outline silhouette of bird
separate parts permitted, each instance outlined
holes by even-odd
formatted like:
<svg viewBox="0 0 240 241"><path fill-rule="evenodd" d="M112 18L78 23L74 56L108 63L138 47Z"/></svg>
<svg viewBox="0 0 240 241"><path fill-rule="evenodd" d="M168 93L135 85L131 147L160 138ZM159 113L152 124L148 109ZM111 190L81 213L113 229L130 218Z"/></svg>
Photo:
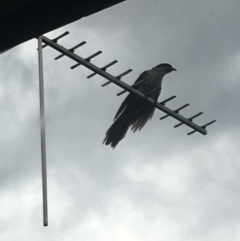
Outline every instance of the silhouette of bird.
<svg viewBox="0 0 240 241"><path fill-rule="evenodd" d="M133 132L140 131L144 126L148 120L152 118L155 110L155 106L151 103L140 97L132 93L130 93L122 103L115 116L114 122L107 131L103 144L110 145L115 148L119 142L124 138L130 126ZM144 71L137 79L132 87L140 91L149 97L153 98L156 104L161 91L162 81L164 76L169 73L177 70L169 64L164 63L158 65L150 70Z"/></svg>

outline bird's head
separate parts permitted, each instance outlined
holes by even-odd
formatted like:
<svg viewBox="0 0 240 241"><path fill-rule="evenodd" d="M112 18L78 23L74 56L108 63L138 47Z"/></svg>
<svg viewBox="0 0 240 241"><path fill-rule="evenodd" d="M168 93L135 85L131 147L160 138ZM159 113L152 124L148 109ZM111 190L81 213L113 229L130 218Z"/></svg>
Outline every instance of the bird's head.
<svg viewBox="0 0 240 241"><path fill-rule="evenodd" d="M165 74L167 74L173 71L177 71L177 69L173 68L170 64L164 63L162 64L160 64L155 67L156 69L164 73Z"/></svg>

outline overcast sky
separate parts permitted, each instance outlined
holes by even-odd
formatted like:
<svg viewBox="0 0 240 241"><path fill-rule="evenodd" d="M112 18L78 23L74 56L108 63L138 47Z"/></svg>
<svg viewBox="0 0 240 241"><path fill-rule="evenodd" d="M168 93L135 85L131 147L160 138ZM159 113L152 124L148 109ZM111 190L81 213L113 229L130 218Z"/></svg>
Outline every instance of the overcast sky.
<svg viewBox="0 0 240 241"><path fill-rule="evenodd" d="M44 65L48 178L49 224L47 228L42 226L42 201L38 74L37 51L37 41L34 39L14 48L0 56L0 151L1 155L0 170L0 241L44 240L125 241L240 241L240 164L239 160L240 126L239 94L240 84L240 0L204 0L200 1L182 0L130 0L46 34L50 39L68 30L71 34L60 41L63 46L69 48L83 41L88 43L75 52L85 58L101 49L104 53L91 61L100 67L116 59L120 62L109 69L109 73L117 75L130 68L134 71L122 79L131 85L142 71L162 63L171 63L178 71L167 75L164 79L160 101L177 94L177 98L166 106L176 108L186 103L191 105L180 113L187 117L201 111L205 114L195 120L199 125L215 119L216 123L208 128L208 135L204 136L198 133L191 136L186 135L191 129L185 126L173 128L178 122L170 117L160 122L159 118L164 114L157 110L153 118L141 131L134 134L130 131L114 150L108 146L101 145L106 131L112 123L114 115L126 95L115 96L122 89L112 84L104 88L100 86L106 81L98 75L91 79L85 78L92 72L83 67L79 67L74 70L68 68L76 63L66 57L57 61L53 60L59 53L49 47L44 49Z"/></svg>

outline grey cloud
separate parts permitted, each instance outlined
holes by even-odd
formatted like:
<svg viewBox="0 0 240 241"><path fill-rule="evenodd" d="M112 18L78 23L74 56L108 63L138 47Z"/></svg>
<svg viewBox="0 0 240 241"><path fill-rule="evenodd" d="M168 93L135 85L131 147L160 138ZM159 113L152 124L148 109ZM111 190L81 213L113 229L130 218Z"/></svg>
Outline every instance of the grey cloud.
<svg viewBox="0 0 240 241"><path fill-rule="evenodd" d="M88 43L76 51L81 56L86 57L101 49L104 53L91 61L100 67L115 59L119 60L118 64L110 68L109 72L116 75L131 67L134 71L122 80L131 84L142 71L162 62L169 62L179 70L165 78L160 99L164 99L172 95L177 95L177 99L168 104L172 109L189 102L191 106L182 112L187 117L202 110L205 114L197 119L197 123L204 123L217 118L217 123L208 128L209 133L206 137L198 134L189 137L185 134L191 130L187 127L173 128L177 121L169 118L163 121L157 120L163 114L158 111L142 131L134 134L130 132L114 151L102 144L105 132L112 122L115 113L124 97L115 96L121 90L116 86L100 87L106 81L97 75L91 79L85 79L90 72L81 66L73 71L68 68L75 63L65 57L57 62L52 59L59 54L50 48L44 49L44 65L49 195L50 226L43 231L41 224L40 151L38 83L36 40L30 41L13 49L1 56L0 69L0 107L1 120L0 135L1 169L0 174L3 208L24 207L7 216L0 215L0 222L8 223L7 233L2 234L2 241L6 237L11 237L11 224L15 231L15 236L20 235L24 240L30 237L39 240L51 238L61 240L71 239L100 240L116 239L157 240L175 240L176 238L186 240L238 240L237 228L238 222L239 178L238 145L239 141L238 82L239 75L237 58L240 47L239 40L239 2L234 0L228 1L155 1L138 0L126 2L47 34L51 38L67 30L72 34L59 42L69 48L84 40ZM3 201L19 194L19 200Z"/></svg>

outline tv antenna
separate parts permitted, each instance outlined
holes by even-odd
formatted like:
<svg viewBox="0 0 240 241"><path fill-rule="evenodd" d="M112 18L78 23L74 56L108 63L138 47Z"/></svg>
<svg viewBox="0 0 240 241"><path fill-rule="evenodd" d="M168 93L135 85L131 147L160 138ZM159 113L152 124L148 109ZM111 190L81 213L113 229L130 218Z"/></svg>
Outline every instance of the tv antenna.
<svg viewBox="0 0 240 241"><path fill-rule="evenodd" d="M73 52L87 43L84 41L78 44L73 47L68 49L57 43L59 39L64 37L70 33L68 31L64 33L53 39L50 39L44 36L39 36L38 39L39 73L39 86L40 108L41 137L41 146L42 168L42 179L43 201L43 225L48 227L48 216L47 193L47 175L46 152L45 129L44 97L43 65L42 49L48 46L56 50L61 53L61 54L54 58L57 60L65 56L77 62L76 64L70 67L72 70L82 65L87 68L93 71L93 73L86 77L89 79L98 74L108 81L100 86L105 87L112 83L124 89L116 95L119 96L126 92L132 93L146 100L155 105L155 109L156 108L164 112L166 114L160 118L161 121L171 116L180 122L173 127L177 128L183 125L186 125L192 129L187 135L191 135L198 132L206 136L207 132L206 127L212 124L217 120L213 120L201 125L199 125L193 122L194 119L203 114L203 112L200 112L189 117L185 117L179 114L180 111L186 108L189 104L185 104L173 110L167 107L166 103L176 98L176 96L172 96L168 98L161 102L155 103L153 99L149 97L149 92L147 95L134 88L137 84L130 86L120 79L132 71L132 69L129 69L118 75L114 76L108 73L107 69L112 66L119 61L115 60L106 65L102 67L99 67L91 63L91 60L96 57L102 53L102 51L99 51L93 54L86 58L83 58ZM150 93L152 93L159 90L157 89ZM41 45L43 41L44 45Z"/></svg>

